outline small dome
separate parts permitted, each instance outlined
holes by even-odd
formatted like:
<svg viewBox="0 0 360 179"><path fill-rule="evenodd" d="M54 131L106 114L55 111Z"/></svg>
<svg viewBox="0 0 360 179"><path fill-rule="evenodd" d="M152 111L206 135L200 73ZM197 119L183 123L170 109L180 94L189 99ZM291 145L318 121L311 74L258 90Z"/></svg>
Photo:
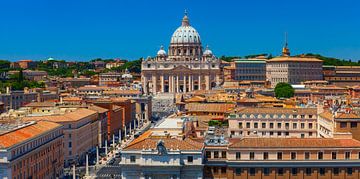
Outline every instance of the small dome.
<svg viewBox="0 0 360 179"><path fill-rule="evenodd" d="M208 46L207 45L206 49L203 54L205 56L212 56L213 54L211 50L210 50Z"/></svg>
<svg viewBox="0 0 360 179"><path fill-rule="evenodd" d="M163 46L161 46L159 51L157 52L157 56L166 56L166 51L165 51Z"/></svg>

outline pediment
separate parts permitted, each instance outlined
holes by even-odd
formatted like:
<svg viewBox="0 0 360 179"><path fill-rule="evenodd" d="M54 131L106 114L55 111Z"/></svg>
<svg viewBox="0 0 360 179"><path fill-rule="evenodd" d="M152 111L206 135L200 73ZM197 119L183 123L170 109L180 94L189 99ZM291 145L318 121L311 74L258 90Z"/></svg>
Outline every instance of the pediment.
<svg viewBox="0 0 360 179"><path fill-rule="evenodd" d="M175 67L171 70L176 72L183 71L190 71L191 69L183 65L179 65Z"/></svg>

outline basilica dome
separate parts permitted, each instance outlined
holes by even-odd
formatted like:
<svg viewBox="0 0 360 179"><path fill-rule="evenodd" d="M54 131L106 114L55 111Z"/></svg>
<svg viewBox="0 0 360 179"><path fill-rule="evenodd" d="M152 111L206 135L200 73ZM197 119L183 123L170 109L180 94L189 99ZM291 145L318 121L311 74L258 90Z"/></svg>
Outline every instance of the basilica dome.
<svg viewBox="0 0 360 179"><path fill-rule="evenodd" d="M185 14L184 18L183 16L182 25L178 28L176 29L171 38L171 42L172 44L183 43L193 43L200 44L201 42L199 33L196 30L196 29L191 26L190 25L189 20L187 14Z"/></svg>

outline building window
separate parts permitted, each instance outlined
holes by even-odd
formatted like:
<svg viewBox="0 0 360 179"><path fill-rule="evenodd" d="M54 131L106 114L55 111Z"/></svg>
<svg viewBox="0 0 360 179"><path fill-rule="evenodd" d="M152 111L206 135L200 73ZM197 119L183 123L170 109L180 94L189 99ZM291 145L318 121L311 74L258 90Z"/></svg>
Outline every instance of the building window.
<svg viewBox="0 0 360 179"><path fill-rule="evenodd" d="M357 122L351 122L351 128L357 128Z"/></svg>
<svg viewBox="0 0 360 179"><path fill-rule="evenodd" d="M268 160L269 156L268 152L264 152L263 154L263 158L264 160Z"/></svg>
<svg viewBox="0 0 360 179"><path fill-rule="evenodd" d="M236 168L235 171L236 175L241 175L241 168Z"/></svg>
<svg viewBox="0 0 360 179"><path fill-rule="evenodd" d="M278 152L277 154L277 158L278 160L282 160L282 152Z"/></svg>
<svg viewBox="0 0 360 179"><path fill-rule="evenodd" d="M266 123L262 123L262 128L266 128Z"/></svg>
<svg viewBox="0 0 360 179"><path fill-rule="evenodd" d="M221 173L224 174L226 173L226 167L221 167Z"/></svg>
<svg viewBox="0 0 360 179"><path fill-rule="evenodd" d="M348 175L352 175L353 171L352 168L347 168L347 173Z"/></svg>
<svg viewBox="0 0 360 179"><path fill-rule="evenodd" d="M285 128L288 129L289 129L289 123L285 123Z"/></svg>
<svg viewBox="0 0 360 179"><path fill-rule="evenodd" d="M309 160L310 158L310 152L305 152L305 160Z"/></svg>
<svg viewBox="0 0 360 179"><path fill-rule="evenodd" d="M211 158L211 152L210 151L206 151L206 158Z"/></svg>
<svg viewBox="0 0 360 179"><path fill-rule="evenodd" d="M266 176L268 176L270 172L270 169L268 168L263 168L263 174Z"/></svg>
<svg viewBox="0 0 360 179"><path fill-rule="evenodd" d="M323 159L323 152L318 152L318 159L321 160Z"/></svg>
<svg viewBox="0 0 360 179"><path fill-rule="evenodd" d="M296 152L291 152L291 160L296 160Z"/></svg>
<svg viewBox="0 0 360 179"><path fill-rule="evenodd" d="M239 128L242 129L243 127L243 123L241 121L239 124Z"/></svg>
<svg viewBox="0 0 360 179"><path fill-rule="evenodd" d="M309 137L311 137L313 133L311 132L309 132Z"/></svg>
<svg viewBox="0 0 360 179"><path fill-rule="evenodd" d="M310 176L312 172L312 169L310 168L306 168L306 171L305 172L307 176Z"/></svg>
<svg viewBox="0 0 360 179"><path fill-rule="evenodd" d="M347 127L347 123L345 122L341 122L340 124L340 128L346 128Z"/></svg>
<svg viewBox="0 0 360 179"><path fill-rule="evenodd" d="M270 127L271 129L274 128L274 123L270 123Z"/></svg>
<svg viewBox="0 0 360 179"><path fill-rule="evenodd" d="M309 129L312 129L313 128L313 124L311 123L309 123L308 126Z"/></svg>
<svg viewBox="0 0 360 179"><path fill-rule="evenodd" d="M273 136L274 132L271 131L270 134L270 136Z"/></svg>
<svg viewBox="0 0 360 179"><path fill-rule="evenodd" d="M281 136L281 132L277 132L277 135L280 136Z"/></svg>
<svg viewBox="0 0 360 179"><path fill-rule="evenodd" d="M250 168L250 175L253 176L255 175L255 168Z"/></svg>
<svg viewBox="0 0 360 179"><path fill-rule="evenodd" d="M337 158L337 153L336 152L332 152L332 160L336 160Z"/></svg>
<svg viewBox="0 0 360 179"><path fill-rule="evenodd" d="M301 123L301 129L304 129L305 127L305 123Z"/></svg>
<svg viewBox="0 0 360 179"><path fill-rule="evenodd" d="M246 124L246 128L250 128L250 122L247 122Z"/></svg>
<svg viewBox="0 0 360 179"><path fill-rule="evenodd" d="M218 168L217 167L213 167L213 173L216 173L214 174L218 173Z"/></svg>
<svg viewBox="0 0 360 179"><path fill-rule="evenodd" d="M258 123L256 121L254 124L254 128L258 128Z"/></svg>
<svg viewBox="0 0 360 179"><path fill-rule="evenodd" d="M350 159L351 153L349 152L345 152L345 159L348 160Z"/></svg>
<svg viewBox="0 0 360 179"><path fill-rule="evenodd" d="M284 168L278 168L277 172L278 174L278 175L282 176L284 172L283 169Z"/></svg>
<svg viewBox="0 0 360 179"><path fill-rule="evenodd" d="M293 123L293 129L297 129L297 123Z"/></svg>
<svg viewBox="0 0 360 179"><path fill-rule="evenodd" d="M188 156L187 159L188 163L192 163L193 161L193 156Z"/></svg>
<svg viewBox="0 0 360 179"><path fill-rule="evenodd" d="M285 132L285 136L289 136L289 132Z"/></svg>
<svg viewBox="0 0 360 179"><path fill-rule="evenodd" d="M226 151L222 151L222 158L226 158Z"/></svg>
<svg viewBox="0 0 360 179"><path fill-rule="evenodd" d="M281 128L281 123L277 123L277 128Z"/></svg>
<svg viewBox="0 0 360 179"><path fill-rule="evenodd" d="M325 168L321 168L318 170L320 170L319 174L320 172L320 176L321 174L322 176L325 175Z"/></svg>
<svg viewBox="0 0 360 179"><path fill-rule="evenodd" d="M135 163L136 159L136 157L134 156L130 156L130 161L131 163Z"/></svg>
<svg viewBox="0 0 360 179"><path fill-rule="evenodd" d="M339 168L333 168L333 174L335 175L339 175Z"/></svg>
<svg viewBox="0 0 360 179"><path fill-rule="evenodd" d="M236 152L236 160L240 160L241 158L241 153L240 152Z"/></svg>
<svg viewBox="0 0 360 179"><path fill-rule="evenodd" d="M255 157L253 156L255 155L254 152L250 152L250 160L254 160Z"/></svg>
<svg viewBox="0 0 360 179"><path fill-rule="evenodd" d="M68 145L69 148L73 147L72 146L72 142L69 142Z"/></svg>
<svg viewBox="0 0 360 179"><path fill-rule="evenodd" d="M296 176L298 172L297 168L293 168L291 169L292 175Z"/></svg>
<svg viewBox="0 0 360 179"><path fill-rule="evenodd" d="M219 152L218 151L214 151L214 158L219 158Z"/></svg>

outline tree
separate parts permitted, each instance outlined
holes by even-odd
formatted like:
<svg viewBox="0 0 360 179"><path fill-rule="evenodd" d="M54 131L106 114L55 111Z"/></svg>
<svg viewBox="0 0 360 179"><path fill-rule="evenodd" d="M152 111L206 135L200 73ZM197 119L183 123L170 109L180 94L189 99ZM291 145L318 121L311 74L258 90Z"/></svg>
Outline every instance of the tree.
<svg viewBox="0 0 360 179"><path fill-rule="evenodd" d="M277 98L289 98L294 96L294 90L293 88L290 84L286 83L278 83L275 88L275 94Z"/></svg>

